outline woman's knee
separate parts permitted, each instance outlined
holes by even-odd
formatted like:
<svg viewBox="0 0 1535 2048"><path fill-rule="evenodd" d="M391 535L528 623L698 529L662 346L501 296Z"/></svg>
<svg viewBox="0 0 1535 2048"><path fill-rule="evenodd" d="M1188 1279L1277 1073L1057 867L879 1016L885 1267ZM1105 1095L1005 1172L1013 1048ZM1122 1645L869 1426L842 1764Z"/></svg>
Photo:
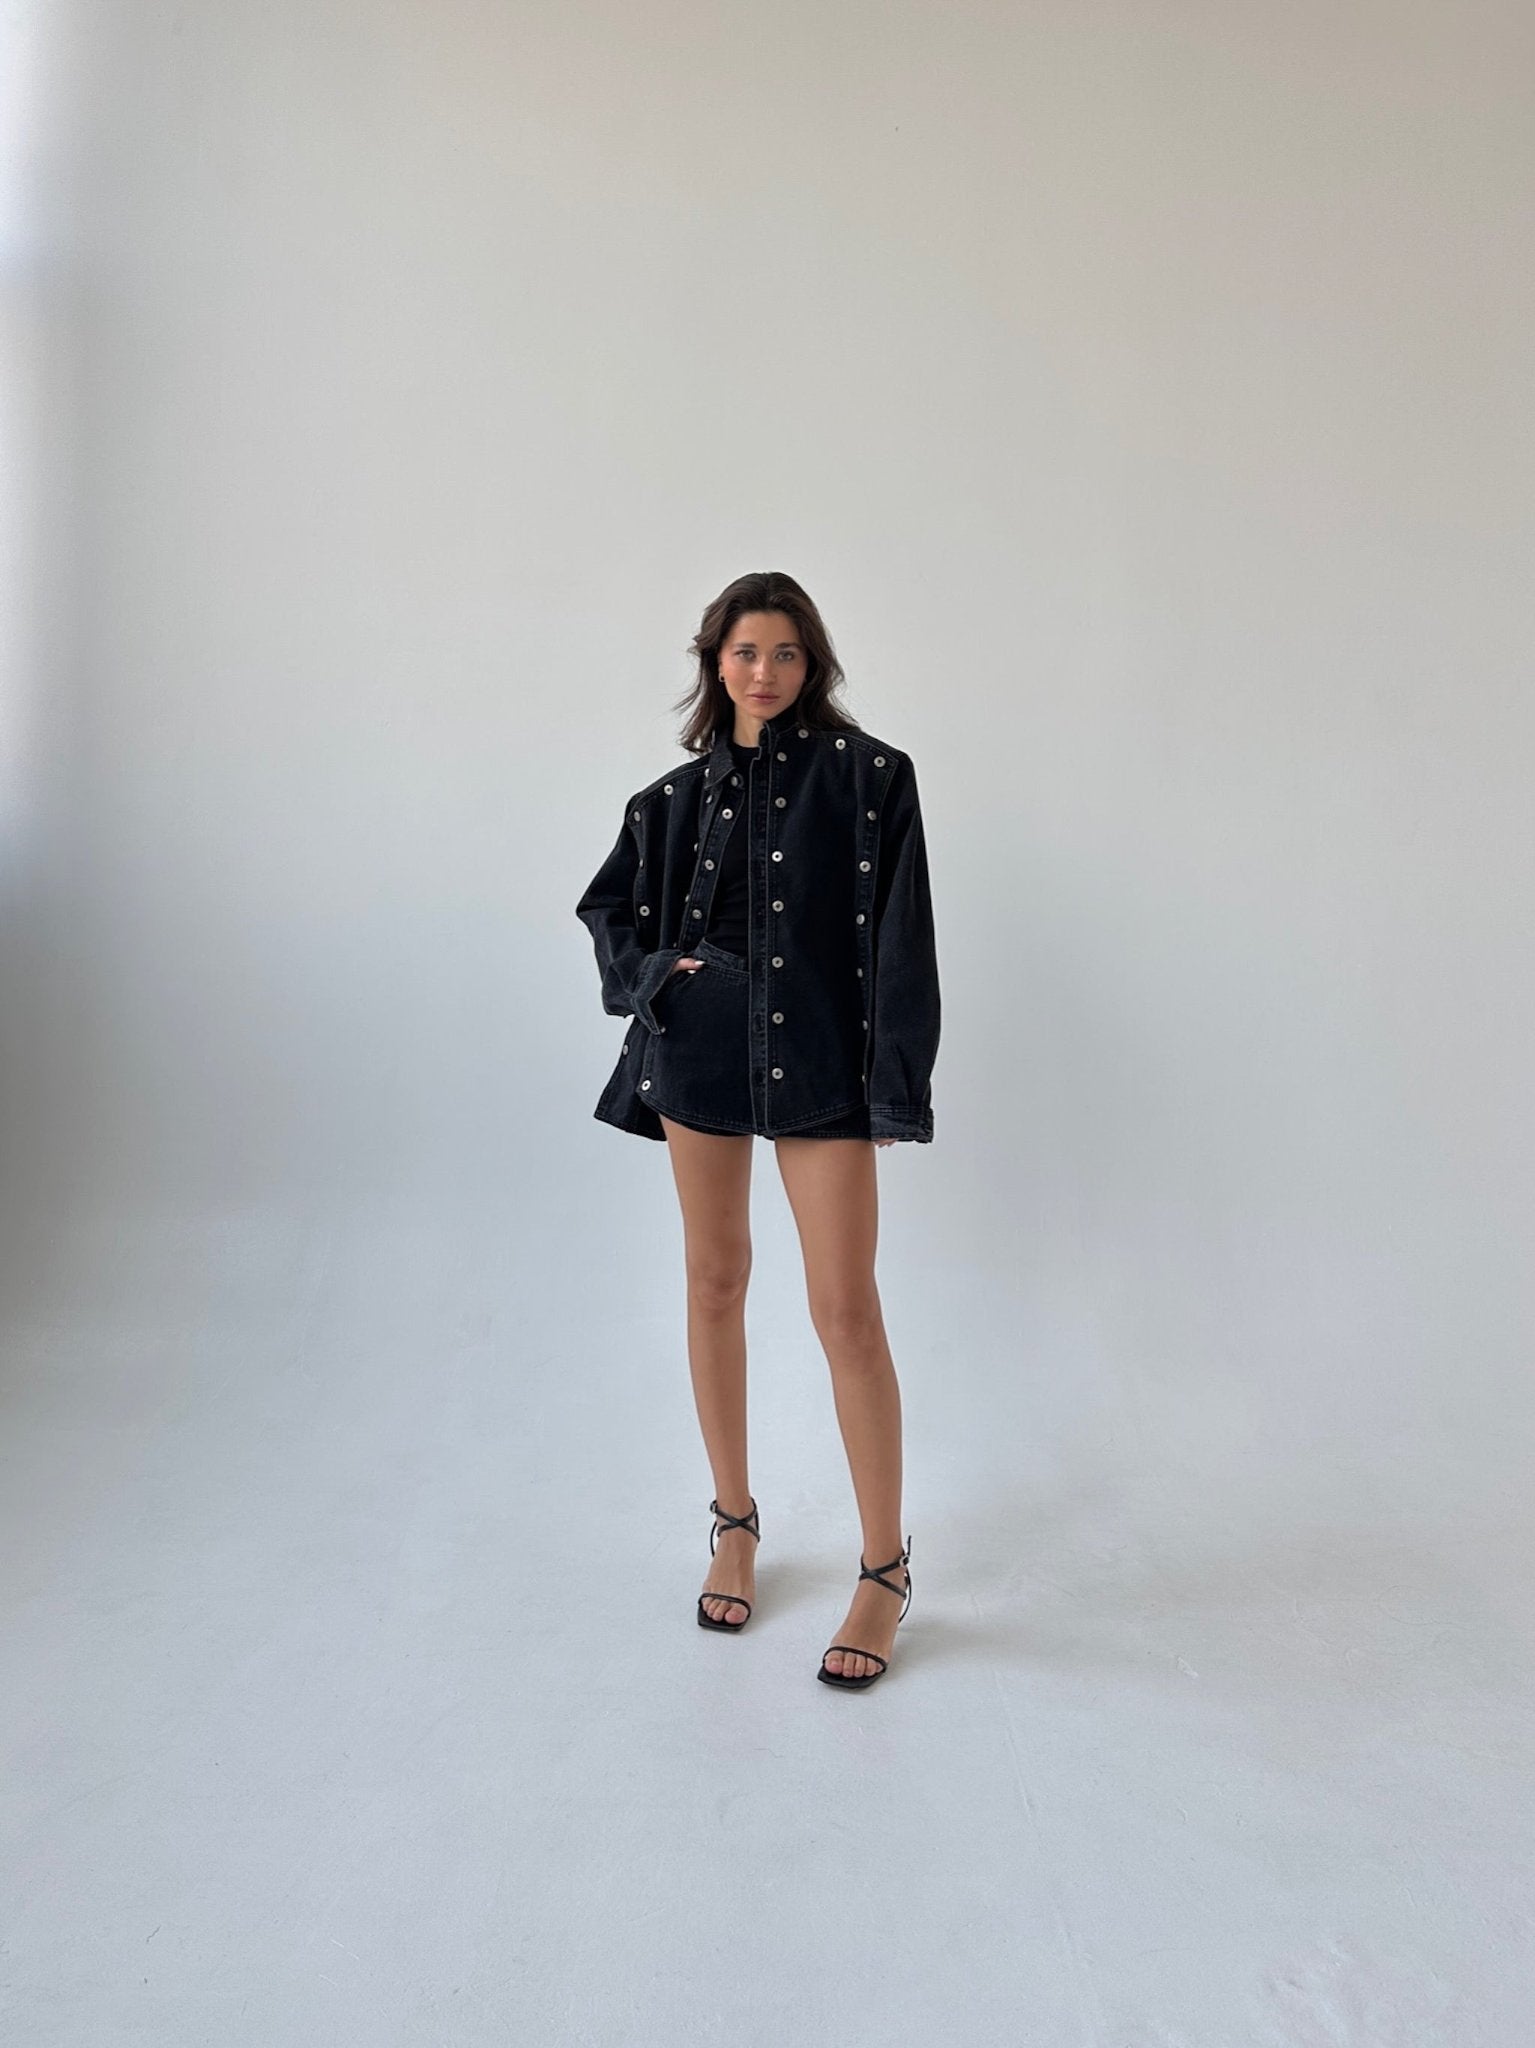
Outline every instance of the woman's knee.
<svg viewBox="0 0 1535 2048"><path fill-rule="evenodd" d="M819 1339L828 1352L857 1361L860 1357L883 1364L885 1335L878 1291L871 1287L849 1292L837 1292L812 1298L809 1304L811 1319Z"/></svg>
<svg viewBox="0 0 1535 2048"><path fill-rule="evenodd" d="M738 1309L746 1295L752 1263L751 1246L747 1244L740 1247L719 1247L700 1252L689 1252L686 1263L688 1295L693 1304L705 1314L723 1314Z"/></svg>

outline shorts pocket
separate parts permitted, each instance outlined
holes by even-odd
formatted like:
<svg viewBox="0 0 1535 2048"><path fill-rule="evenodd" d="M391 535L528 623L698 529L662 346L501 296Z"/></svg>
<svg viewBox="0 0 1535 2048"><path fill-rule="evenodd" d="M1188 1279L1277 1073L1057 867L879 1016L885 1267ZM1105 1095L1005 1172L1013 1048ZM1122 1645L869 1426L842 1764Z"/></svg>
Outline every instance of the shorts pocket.
<svg viewBox="0 0 1535 2048"><path fill-rule="evenodd" d="M675 968L666 976L652 1001L652 1007L663 1026L669 1017L673 1006L684 993L683 985L696 979L699 975L708 973L712 970L707 966L700 969Z"/></svg>
<svg viewBox="0 0 1535 2048"><path fill-rule="evenodd" d="M748 977L719 966L700 949L696 952L708 963L699 969L679 970L698 986L668 990L657 1006L662 1032L647 1039L639 1085L641 1102L681 1121L739 1130L752 1129L748 1033L749 1004Z"/></svg>

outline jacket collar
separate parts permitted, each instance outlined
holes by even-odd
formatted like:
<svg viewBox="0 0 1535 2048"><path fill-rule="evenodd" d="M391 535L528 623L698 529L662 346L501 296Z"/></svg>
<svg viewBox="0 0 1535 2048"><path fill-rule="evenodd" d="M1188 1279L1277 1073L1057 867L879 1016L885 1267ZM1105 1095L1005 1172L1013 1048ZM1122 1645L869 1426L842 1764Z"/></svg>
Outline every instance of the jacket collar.
<svg viewBox="0 0 1535 2048"><path fill-rule="evenodd" d="M727 725L717 728L708 754L704 777L705 792L710 792L732 772L734 764L729 745L730 729Z"/></svg>
<svg viewBox="0 0 1535 2048"><path fill-rule="evenodd" d="M735 764L730 745L733 728L733 719L717 728L708 753L704 781L705 791L711 791L721 781L734 772ZM794 728L798 721L798 704L793 704L762 722L757 745L759 753L765 745L771 745L783 733Z"/></svg>

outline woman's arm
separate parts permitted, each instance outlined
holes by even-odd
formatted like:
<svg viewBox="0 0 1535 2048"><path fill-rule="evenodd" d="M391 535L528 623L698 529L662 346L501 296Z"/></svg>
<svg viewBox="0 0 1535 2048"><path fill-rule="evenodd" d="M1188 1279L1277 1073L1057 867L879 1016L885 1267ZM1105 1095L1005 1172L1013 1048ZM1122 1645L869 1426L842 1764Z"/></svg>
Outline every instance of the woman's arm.
<svg viewBox="0 0 1535 2048"><path fill-rule="evenodd" d="M934 924L923 823L914 766L909 756L903 756L890 781L882 811L874 915L874 983L867 1070L871 1136L930 1142L934 1131L929 1084L940 1037L940 1005Z"/></svg>
<svg viewBox="0 0 1535 2048"><path fill-rule="evenodd" d="M614 847L578 901L575 912L591 933L600 974L603 1008L609 1015L635 1015L653 1034L660 1029L651 1009L651 1001L684 949L648 947L641 936L634 901L640 854L632 813L636 806L631 798Z"/></svg>

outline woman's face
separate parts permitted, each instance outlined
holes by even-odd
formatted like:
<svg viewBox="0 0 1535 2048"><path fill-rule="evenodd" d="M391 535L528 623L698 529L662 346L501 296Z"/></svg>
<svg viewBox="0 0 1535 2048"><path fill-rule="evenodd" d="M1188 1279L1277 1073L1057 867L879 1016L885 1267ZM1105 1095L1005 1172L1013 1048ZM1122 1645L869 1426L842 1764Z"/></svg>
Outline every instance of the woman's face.
<svg viewBox="0 0 1535 2048"><path fill-rule="evenodd" d="M777 715L794 702L804 685L808 659L792 618L779 611L744 613L735 622L720 648L719 663L721 677L730 699L744 715L758 720Z"/></svg>

